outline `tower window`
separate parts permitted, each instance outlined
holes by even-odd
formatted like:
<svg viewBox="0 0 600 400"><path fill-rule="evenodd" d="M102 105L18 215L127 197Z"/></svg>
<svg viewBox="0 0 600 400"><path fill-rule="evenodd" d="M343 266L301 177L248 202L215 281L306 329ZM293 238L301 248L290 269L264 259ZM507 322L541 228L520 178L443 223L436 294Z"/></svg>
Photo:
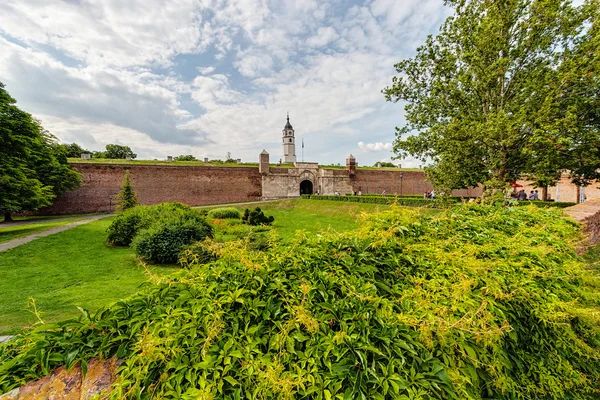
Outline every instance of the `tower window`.
<svg viewBox="0 0 600 400"><path fill-rule="evenodd" d="M292 139L290 137L289 142L292 142Z"/></svg>

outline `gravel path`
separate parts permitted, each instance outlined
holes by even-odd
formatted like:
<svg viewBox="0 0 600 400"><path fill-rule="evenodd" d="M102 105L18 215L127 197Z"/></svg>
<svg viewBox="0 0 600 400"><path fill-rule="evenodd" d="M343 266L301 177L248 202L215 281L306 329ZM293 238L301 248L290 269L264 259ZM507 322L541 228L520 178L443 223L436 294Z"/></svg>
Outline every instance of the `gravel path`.
<svg viewBox="0 0 600 400"><path fill-rule="evenodd" d="M101 215L98 215L85 218L66 225L47 230L42 232L19 238L0 244L0 252L2 252L30 242L38 238L52 235L75 227L81 225L101 219L113 215L111 214L105 214ZM23 224L17 222L15 223L21 225ZM15 226L13 223L9 226ZM37 223L41 220L36 220Z"/></svg>

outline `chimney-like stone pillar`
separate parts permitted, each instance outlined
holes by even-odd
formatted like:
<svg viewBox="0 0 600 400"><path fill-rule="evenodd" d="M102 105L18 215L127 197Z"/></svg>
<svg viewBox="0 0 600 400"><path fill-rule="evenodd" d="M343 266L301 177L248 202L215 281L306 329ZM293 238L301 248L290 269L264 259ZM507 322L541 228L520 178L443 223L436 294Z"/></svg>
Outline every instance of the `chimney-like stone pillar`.
<svg viewBox="0 0 600 400"><path fill-rule="evenodd" d="M264 150L260 153L259 160L259 173L262 174L269 174L269 153L265 150Z"/></svg>
<svg viewBox="0 0 600 400"><path fill-rule="evenodd" d="M356 160L352 154L346 159L346 169L349 173L352 176L356 174Z"/></svg>

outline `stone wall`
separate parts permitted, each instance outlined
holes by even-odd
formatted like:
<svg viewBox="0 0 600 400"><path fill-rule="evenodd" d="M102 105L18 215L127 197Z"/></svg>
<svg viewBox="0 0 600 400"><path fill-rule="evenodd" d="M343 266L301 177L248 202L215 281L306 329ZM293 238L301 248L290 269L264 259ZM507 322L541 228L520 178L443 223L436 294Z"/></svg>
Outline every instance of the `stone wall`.
<svg viewBox="0 0 600 400"><path fill-rule="evenodd" d="M126 170L130 171L132 181L139 200L143 204L154 204L170 201L178 201L192 206L257 200L262 197L261 178L257 167L215 167L152 165L127 165L75 163L72 165L82 174L83 182L81 189L67 193L55 201L53 206L39 211L43 215L115 211L116 194L120 191Z"/></svg>

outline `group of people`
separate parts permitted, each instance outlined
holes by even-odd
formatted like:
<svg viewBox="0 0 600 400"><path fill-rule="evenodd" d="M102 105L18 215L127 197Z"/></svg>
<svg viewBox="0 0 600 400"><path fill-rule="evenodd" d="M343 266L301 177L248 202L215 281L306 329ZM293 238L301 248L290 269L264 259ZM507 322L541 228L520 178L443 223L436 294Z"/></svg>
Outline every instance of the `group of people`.
<svg viewBox="0 0 600 400"><path fill-rule="evenodd" d="M529 195L526 193L524 189L522 189L518 191L517 192L515 188L511 194L511 198L519 201L532 200L539 200L539 194L537 190L534 190L530 191Z"/></svg>
<svg viewBox="0 0 600 400"><path fill-rule="evenodd" d="M434 199L435 197L434 189L430 191L425 191L424 194L424 199Z"/></svg>

